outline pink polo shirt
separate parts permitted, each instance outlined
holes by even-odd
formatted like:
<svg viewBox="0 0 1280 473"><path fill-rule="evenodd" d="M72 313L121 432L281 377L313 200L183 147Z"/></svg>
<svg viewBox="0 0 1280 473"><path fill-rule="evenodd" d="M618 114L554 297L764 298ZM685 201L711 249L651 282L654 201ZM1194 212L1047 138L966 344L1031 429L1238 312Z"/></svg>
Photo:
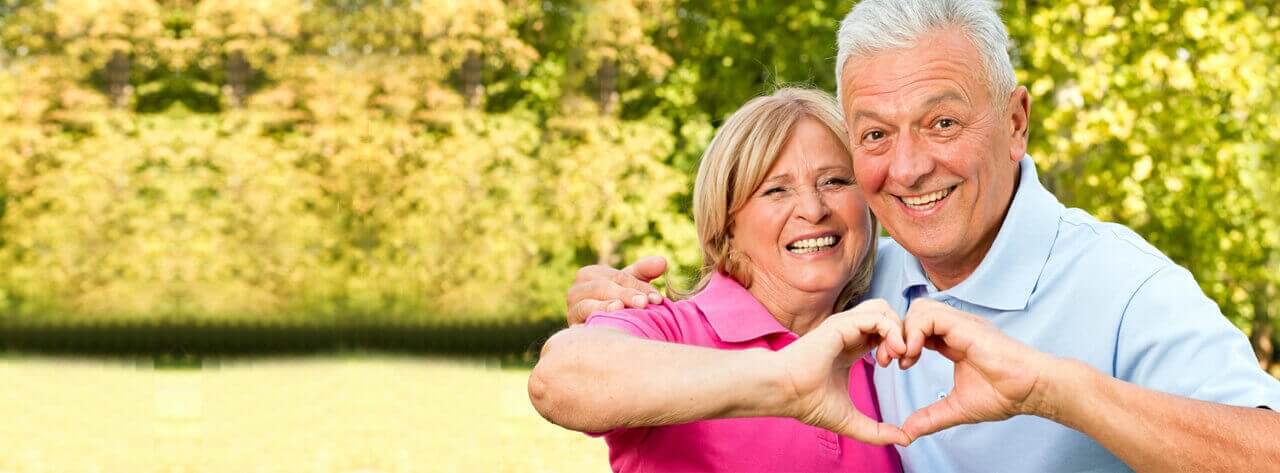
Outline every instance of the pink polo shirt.
<svg viewBox="0 0 1280 473"><path fill-rule="evenodd" d="M892 446L873 446L788 418L763 417L709 420L659 427L619 429L603 435L609 447L611 467L619 472L799 472L862 472L901 471L900 460ZM637 337L683 344L731 350L762 348L776 351L796 340L797 336L785 328L743 287L730 277L717 273L705 289L690 299L607 313L591 314L585 325L621 329ZM860 359L850 369L849 396L856 408L874 420L880 419L871 376L872 364Z"/></svg>

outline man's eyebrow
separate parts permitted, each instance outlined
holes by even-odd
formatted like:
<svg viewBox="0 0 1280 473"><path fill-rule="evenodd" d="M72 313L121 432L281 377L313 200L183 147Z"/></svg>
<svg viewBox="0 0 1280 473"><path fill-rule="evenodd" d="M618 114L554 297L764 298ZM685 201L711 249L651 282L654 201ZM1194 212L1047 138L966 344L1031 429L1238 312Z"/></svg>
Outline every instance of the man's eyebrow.
<svg viewBox="0 0 1280 473"><path fill-rule="evenodd" d="M958 101L967 104L968 102L966 98L958 92L952 91L947 91L931 97L922 103L922 107L931 107L945 101Z"/></svg>
<svg viewBox="0 0 1280 473"><path fill-rule="evenodd" d="M853 115L851 123L857 123L860 119L865 118L870 118L870 119L882 122L888 122L883 117L875 112L868 110L858 110Z"/></svg>
<svg viewBox="0 0 1280 473"><path fill-rule="evenodd" d="M968 104L967 99L961 94L955 91L946 91L931 97L921 103L921 108L933 107L942 102L949 101L956 101ZM863 118L868 118L882 122L889 122L876 112L868 110L856 110L852 117L851 123L856 123Z"/></svg>

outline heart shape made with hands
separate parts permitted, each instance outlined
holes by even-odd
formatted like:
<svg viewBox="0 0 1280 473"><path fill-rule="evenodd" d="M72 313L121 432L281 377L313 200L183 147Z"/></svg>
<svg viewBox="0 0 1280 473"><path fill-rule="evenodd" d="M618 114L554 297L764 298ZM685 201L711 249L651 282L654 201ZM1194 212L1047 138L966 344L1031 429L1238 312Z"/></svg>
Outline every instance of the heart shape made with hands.
<svg viewBox="0 0 1280 473"><path fill-rule="evenodd" d="M1002 420L1021 414L1034 414L1041 395L1036 390L1041 369L1049 363L1048 356L1005 335L987 320L936 301L924 298L913 301L905 317L900 317L884 300L868 300L849 310L835 314L792 345L801 344L792 353L796 363L813 363L822 358L831 371L822 374L826 379L815 379L817 369L791 373L793 383L801 394L799 420L871 443L908 445L916 439L956 425ZM896 359L901 370L908 370L919 362L924 350L934 350L953 363L953 388L945 397L912 413L900 427L872 421L853 408L847 393L849 366L875 347L876 362L883 369Z"/></svg>

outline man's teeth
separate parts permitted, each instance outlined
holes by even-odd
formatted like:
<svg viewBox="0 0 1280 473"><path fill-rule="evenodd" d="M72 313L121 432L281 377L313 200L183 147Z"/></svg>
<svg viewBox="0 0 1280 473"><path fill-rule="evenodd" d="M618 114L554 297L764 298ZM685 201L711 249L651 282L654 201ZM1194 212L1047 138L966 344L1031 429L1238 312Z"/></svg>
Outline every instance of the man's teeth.
<svg viewBox="0 0 1280 473"><path fill-rule="evenodd" d="M822 237L800 240L788 245L788 249L794 253L803 254L812 253L834 245L837 239L833 236Z"/></svg>
<svg viewBox="0 0 1280 473"><path fill-rule="evenodd" d="M919 196L909 197L899 197L906 204L910 206L926 206L944 198L951 192L954 187L952 187Z"/></svg>

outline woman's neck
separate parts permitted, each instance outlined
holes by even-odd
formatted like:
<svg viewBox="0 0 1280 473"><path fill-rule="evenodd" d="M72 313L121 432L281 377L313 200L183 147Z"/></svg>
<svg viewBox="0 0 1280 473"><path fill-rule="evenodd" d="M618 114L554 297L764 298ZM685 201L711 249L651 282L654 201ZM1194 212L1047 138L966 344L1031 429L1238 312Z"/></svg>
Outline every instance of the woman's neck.
<svg viewBox="0 0 1280 473"><path fill-rule="evenodd" d="M753 276L751 287L747 289L769 312L781 325L797 335L803 335L815 327L831 314L838 292L804 292L759 274Z"/></svg>

